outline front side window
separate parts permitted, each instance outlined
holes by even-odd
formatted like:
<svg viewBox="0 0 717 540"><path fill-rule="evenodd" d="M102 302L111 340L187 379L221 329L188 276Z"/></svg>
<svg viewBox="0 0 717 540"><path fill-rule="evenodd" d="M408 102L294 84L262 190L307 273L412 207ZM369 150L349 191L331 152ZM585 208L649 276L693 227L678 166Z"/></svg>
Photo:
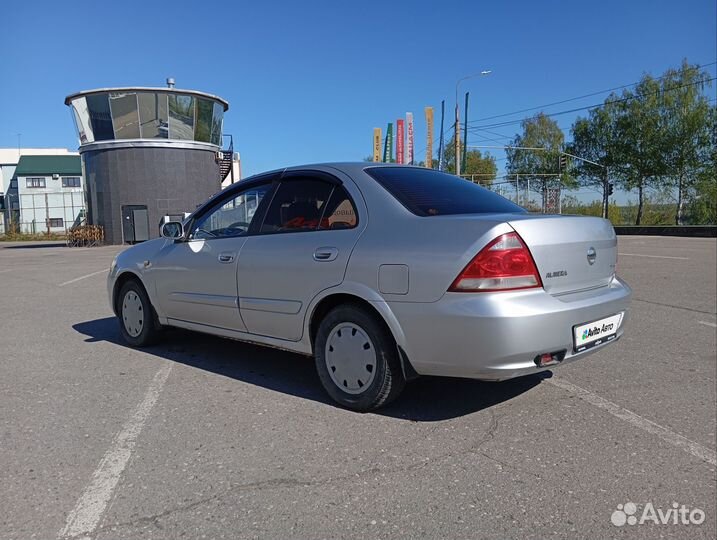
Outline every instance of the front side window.
<svg viewBox="0 0 717 540"><path fill-rule="evenodd" d="M79 177L63 177L62 180L62 187L65 188L77 188L81 187L81 178Z"/></svg>
<svg viewBox="0 0 717 540"><path fill-rule="evenodd" d="M43 177L28 177L26 180L26 188L46 188L46 179Z"/></svg>
<svg viewBox="0 0 717 540"><path fill-rule="evenodd" d="M236 237L247 234L256 214L259 205L265 196L271 189L272 184L268 183L247 189L220 203L198 218L193 225L190 235L190 239L204 239Z"/></svg>
<svg viewBox="0 0 717 540"><path fill-rule="evenodd" d="M327 203L334 186L327 182L310 178L294 178L282 182L277 191L268 209L260 232L289 232L313 230L317 230Z"/></svg>

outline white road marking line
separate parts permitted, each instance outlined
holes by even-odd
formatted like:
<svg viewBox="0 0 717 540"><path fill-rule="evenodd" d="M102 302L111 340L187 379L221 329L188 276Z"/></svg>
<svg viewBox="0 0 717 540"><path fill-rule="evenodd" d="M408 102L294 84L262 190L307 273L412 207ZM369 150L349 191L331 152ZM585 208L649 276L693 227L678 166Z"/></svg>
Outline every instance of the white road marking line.
<svg viewBox="0 0 717 540"><path fill-rule="evenodd" d="M14 270L12 269L2 269L4 270L0 270L0 273L3 273L8 272Z"/></svg>
<svg viewBox="0 0 717 540"><path fill-rule="evenodd" d="M68 514L65 526L59 533L59 538L73 538L82 535L89 535L95 530L110 500L122 474L129 460L137 439L169 375L173 364L168 362L155 375L142 401L138 406L132 416L115 438L110 448L103 457L94 473L90 482L82 494L73 510Z"/></svg>
<svg viewBox="0 0 717 540"><path fill-rule="evenodd" d="M625 253L619 252L618 255L623 256L633 256L637 257L656 258L666 259L685 260L690 260L686 257L667 256L649 255L643 254Z"/></svg>
<svg viewBox="0 0 717 540"><path fill-rule="evenodd" d="M698 321L699 325L700 324L714 328L717 328L717 324L705 321Z"/></svg>
<svg viewBox="0 0 717 540"><path fill-rule="evenodd" d="M62 287L79 281L108 271L108 269L104 269L99 271L88 274L65 282L58 285L60 287Z"/></svg>
<svg viewBox="0 0 717 540"><path fill-rule="evenodd" d="M660 425L599 396L589 391L560 378L553 377L544 380L577 396L590 404L605 410L614 416L623 420L641 429L657 436L664 441L675 446L712 465L717 465L717 452L688 439Z"/></svg>

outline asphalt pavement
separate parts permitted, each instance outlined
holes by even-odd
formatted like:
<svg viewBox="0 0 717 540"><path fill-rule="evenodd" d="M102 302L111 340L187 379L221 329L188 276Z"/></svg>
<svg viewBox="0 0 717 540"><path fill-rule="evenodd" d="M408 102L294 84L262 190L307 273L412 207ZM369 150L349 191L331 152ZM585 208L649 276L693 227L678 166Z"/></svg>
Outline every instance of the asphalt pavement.
<svg viewBox="0 0 717 540"><path fill-rule="evenodd" d="M119 247L69 248L54 244L0 242L0 538L234 538L715 538L717 534L716 482L717 372L717 242L713 239L620 236L618 272L634 289L631 320L623 339L594 355L546 374L499 383L425 377L409 384L400 401L376 413L360 414L337 408L323 393L309 358L179 330L169 332L163 345L136 351L123 344L105 294L106 270Z"/></svg>

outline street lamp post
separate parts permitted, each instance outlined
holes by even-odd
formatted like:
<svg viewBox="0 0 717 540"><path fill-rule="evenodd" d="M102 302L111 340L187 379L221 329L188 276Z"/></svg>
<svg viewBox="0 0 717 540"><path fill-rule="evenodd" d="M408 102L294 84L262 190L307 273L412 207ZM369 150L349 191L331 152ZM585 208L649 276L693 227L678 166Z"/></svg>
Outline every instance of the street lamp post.
<svg viewBox="0 0 717 540"><path fill-rule="evenodd" d="M607 166L585 158L563 151L561 154L567 156L580 160L603 169L603 193L602 210L603 218L608 219L609 213L609 183L608 168Z"/></svg>
<svg viewBox="0 0 717 540"><path fill-rule="evenodd" d="M466 76L458 80L456 84L455 97L455 133L454 137L455 147L455 167L456 175L460 177L460 116L458 96L459 94L459 86L462 81L476 77L488 75L493 71L490 70L482 70L481 72Z"/></svg>

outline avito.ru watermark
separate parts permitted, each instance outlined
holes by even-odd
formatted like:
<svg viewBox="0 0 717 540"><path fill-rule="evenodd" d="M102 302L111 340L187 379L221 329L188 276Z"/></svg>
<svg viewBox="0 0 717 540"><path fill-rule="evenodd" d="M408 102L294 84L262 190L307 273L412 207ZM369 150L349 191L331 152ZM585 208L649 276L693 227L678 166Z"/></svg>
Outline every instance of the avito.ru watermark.
<svg viewBox="0 0 717 540"><path fill-rule="evenodd" d="M690 508L686 505L673 502L670 508L664 510L660 507L656 508L651 501L645 504L640 516L638 517L638 507L635 503L627 502L626 504L617 504L617 509L611 514L611 521L615 526L634 525L641 525L647 523L651 523L657 525L701 525L705 519L705 514L703 510L698 508Z"/></svg>

